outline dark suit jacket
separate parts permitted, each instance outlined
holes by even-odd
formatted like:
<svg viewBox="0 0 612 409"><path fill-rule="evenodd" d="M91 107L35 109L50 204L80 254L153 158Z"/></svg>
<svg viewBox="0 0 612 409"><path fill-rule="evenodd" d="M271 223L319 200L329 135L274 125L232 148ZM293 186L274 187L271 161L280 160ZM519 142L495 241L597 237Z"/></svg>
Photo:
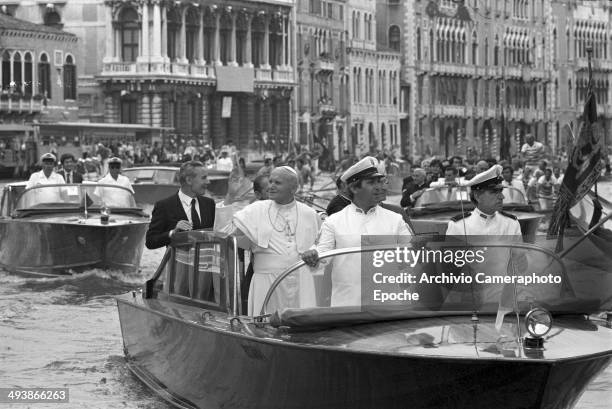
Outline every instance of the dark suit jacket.
<svg viewBox="0 0 612 409"><path fill-rule="evenodd" d="M429 188L429 183L425 182L421 185L417 186L415 182L409 182L403 190L402 194L402 198L400 204L401 207L412 207L414 204L409 196L417 191L422 189Z"/></svg>
<svg viewBox="0 0 612 409"><path fill-rule="evenodd" d="M351 203L351 201L345 197L341 195L336 195L329 203L326 209L326 212L328 216L330 216L335 213L340 211L349 204Z"/></svg>
<svg viewBox="0 0 612 409"><path fill-rule="evenodd" d="M159 248L170 244L170 239L169 232L176 227L177 222L181 220L189 220L185 212L181 203L177 193L165 199L158 201L153 208L151 221L146 236L146 247L150 249ZM202 228L212 228L214 224L215 212L215 203L213 199L203 196L198 196L198 200L200 208L200 215Z"/></svg>
<svg viewBox="0 0 612 409"><path fill-rule="evenodd" d="M83 178L81 174L73 170L72 173L72 183L81 183L83 182ZM63 177L66 182L67 182L66 178L66 174L64 170L63 169L56 172L59 174Z"/></svg>

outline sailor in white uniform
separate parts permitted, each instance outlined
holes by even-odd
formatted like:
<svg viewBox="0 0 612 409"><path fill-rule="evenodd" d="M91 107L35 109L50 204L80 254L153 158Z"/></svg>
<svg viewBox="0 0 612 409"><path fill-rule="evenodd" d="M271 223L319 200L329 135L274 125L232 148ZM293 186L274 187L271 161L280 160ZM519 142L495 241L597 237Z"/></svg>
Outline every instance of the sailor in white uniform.
<svg viewBox="0 0 612 409"><path fill-rule="evenodd" d="M113 157L108 160L108 164L109 172L102 178L98 182L99 184L118 185L124 187L128 189L133 193L134 192L131 184L129 178L125 176L120 174L121 171L122 161L119 157Z"/></svg>
<svg viewBox="0 0 612 409"><path fill-rule="evenodd" d="M26 189L32 188L37 185L46 184L46 185L53 184L65 184L64 178L53 170L57 162L55 154L50 153L46 153L41 156L40 160L42 165L42 170L36 172L31 175L26 185Z"/></svg>
<svg viewBox="0 0 612 409"><path fill-rule="evenodd" d="M468 235L477 235L516 236L521 237L520 225L516 216L502 211L503 199L504 199L501 173L503 168L499 165L495 165L486 171L479 174L463 185L471 188L470 198L476 207L473 212L469 212L453 217L449 223L446 234L459 236Z"/></svg>
<svg viewBox="0 0 612 409"><path fill-rule="evenodd" d="M302 254L302 259L311 266L317 265L320 253L335 249L361 246L363 235L387 236L396 243L409 243L412 233L400 214L383 208L379 204L384 198L386 194L386 182L383 175L377 167L378 161L372 157L366 157L351 167L341 176L341 180L349 186L349 193L352 203L327 218L322 225L316 245L310 250ZM362 301L361 295L361 259L359 254L336 256L331 276L332 283L331 306L360 306Z"/></svg>

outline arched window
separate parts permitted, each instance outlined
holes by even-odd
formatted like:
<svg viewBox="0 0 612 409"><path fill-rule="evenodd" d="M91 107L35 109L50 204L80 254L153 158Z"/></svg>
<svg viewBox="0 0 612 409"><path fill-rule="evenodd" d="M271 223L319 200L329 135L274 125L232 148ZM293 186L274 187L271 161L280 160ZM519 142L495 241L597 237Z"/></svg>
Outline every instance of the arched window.
<svg viewBox="0 0 612 409"><path fill-rule="evenodd" d="M421 32L420 28L417 28L416 35L417 59L419 62L421 59Z"/></svg>
<svg viewBox="0 0 612 409"><path fill-rule="evenodd" d="M498 66L500 62L499 59L499 38L496 34L495 40L494 53L494 65L497 66Z"/></svg>
<svg viewBox="0 0 612 409"><path fill-rule="evenodd" d="M236 25L236 44L235 42L236 50L236 61L239 65L243 65L246 61L245 49L247 32L247 27L248 23L244 14L240 14L237 18ZM304 48L300 46L300 50Z"/></svg>
<svg viewBox="0 0 612 409"><path fill-rule="evenodd" d="M33 58L31 53L27 52L24 57L24 94L31 97L33 90Z"/></svg>
<svg viewBox="0 0 612 409"><path fill-rule="evenodd" d="M472 64L477 65L478 63L478 49L477 34L475 30L472 35Z"/></svg>
<svg viewBox="0 0 612 409"><path fill-rule="evenodd" d="M194 63L198 56L197 51L198 39L198 35L200 24L200 20L199 15L197 11L194 7L190 7L187 12L186 17L186 58L190 63Z"/></svg>
<svg viewBox="0 0 612 409"><path fill-rule="evenodd" d="M46 53L42 53L39 58L38 71L38 93L42 95L47 98L51 98L51 69L48 57Z"/></svg>
<svg viewBox="0 0 612 409"><path fill-rule="evenodd" d="M221 17L219 22L220 26L219 29L220 39L219 43L220 47L220 60L225 66L231 59L231 41L232 23L232 19L230 15L225 12ZM270 32L269 41L271 46L274 43L274 33ZM271 47L270 50L270 57L272 57L273 48ZM273 62L272 58L269 59Z"/></svg>
<svg viewBox="0 0 612 409"><path fill-rule="evenodd" d="M181 23L181 19L179 15L179 10L175 8L170 8L167 12L167 54L168 58L172 61L176 60L180 56L178 55L179 43L179 32Z"/></svg>
<svg viewBox="0 0 612 409"><path fill-rule="evenodd" d="M265 22L262 18L258 16L253 19L252 24L252 62L255 67L259 67L265 63L263 60L263 49L265 26Z"/></svg>
<svg viewBox="0 0 612 409"><path fill-rule="evenodd" d="M72 55L67 55L65 61L63 68L64 95L64 99L76 100L76 69Z"/></svg>
<svg viewBox="0 0 612 409"><path fill-rule="evenodd" d="M389 29L388 36L389 34L389 47L394 50L399 51L400 49L400 30L398 26L396 25L392 25Z"/></svg>
<svg viewBox="0 0 612 409"><path fill-rule="evenodd" d="M13 72L14 92L23 92L22 85L23 85L22 70L22 63L23 65L22 57L20 52L15 52L13 55Z"/></svg>
<svg viewBox="0 0 612 409"><path fill-rule="evenodd" d="M140 32L139 25L139 17L137 12L134 8L128 7L122 10L119 18L121 41L121 57L124 62L135 62L137 58L138 54Z"/></svg>
<svg viewBox="0 0 612 409"><path fill-rule="evenodd" d="M215 17L207 10L205 10L205 14L203 20L204 41L203 42L203 58L209 65L213 63L215 58L214 53L214 37L216 24ZM258 17L254 17L253 24L254 29L253 33L252 54L253 59L259 58L259 54L255 52L256 44L260 42L263 34L255 31L256 26L260 20Z"/></svg>
<svg viewBox="0 0 612 409"><path fill-rule="evenodd" d="M61 16L56 11L52 10L51 10L44 14L44 20L43 18L44 25L52 27L59 29L63 29L63 25L61 22Z"/></svg>
<svg viewBox="0 0 612 409"><path fill-rule="evenodd" d="M10 88L10 73L11 69L10 60L10 55L9 51L5 51L2 55L2 79L1 77L2 84L2 90L7 92Z"/></svg>

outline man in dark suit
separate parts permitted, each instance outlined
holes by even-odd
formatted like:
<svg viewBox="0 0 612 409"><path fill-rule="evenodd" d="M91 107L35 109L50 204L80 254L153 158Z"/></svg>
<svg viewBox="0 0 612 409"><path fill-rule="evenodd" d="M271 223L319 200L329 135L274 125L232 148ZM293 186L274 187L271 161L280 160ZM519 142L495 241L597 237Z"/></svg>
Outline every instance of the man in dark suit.
<svg viewBox="0 0 612 409"><path fill-rule="evenodd" d="M213 227L215 214L215 203L213 199L203 196L209 183L207 170L201 162L191 161L182 164L179 173L179 182L181 186L177 193L156 203L153 210L150 226L146 234L146 245L149 250L169 245L173 234L179 231L186 231Z"/></svg>
<svg viewBox="0 0 612 409"><path fill-rule="evenodd" d="M146 246L150 249L159 248L170 244L172 236L178 232L208 228L212 228L214 224L215 212L215 203L213 199L203 196L209 183L207 170L200 161L190 161L182 164L179 173L179 182L181 186L177 193L156 203L153 210L151 221L146 236ZM210 271L203 271L201 266L198 272L197 288L190 289L189 280L189 271L194 268L189 264L194 261L188 258L192 253L188 251L182 259L188 259L188 264L182 265L177 262L175 266L175 274L171 283L172 292L181 295L188 296L207 301L219 301L215 293L221 287L213 284L219 277ZM186 251L178 248L176 253Z"/></svg>
<svg viewBox="0 0 612 409"><path fill-rule="evenodd" d="M60 158L62 169L57 172L58 174L62 176L67 184L74 183L83 183L83 176L75 170L76 162L75 158L72 154L63 154Z"/></svg>
<svg viewBox="0 0 612 409"><path fill-rule="evenodd" d="M405 186L402 193L402 198L400 204L402 208L410 207L414 206L415 201L421 196L425 189L429 188L429 184L426 180L426 171L420 168L415 168L412 172L412 181L409 181Z"/></svg>

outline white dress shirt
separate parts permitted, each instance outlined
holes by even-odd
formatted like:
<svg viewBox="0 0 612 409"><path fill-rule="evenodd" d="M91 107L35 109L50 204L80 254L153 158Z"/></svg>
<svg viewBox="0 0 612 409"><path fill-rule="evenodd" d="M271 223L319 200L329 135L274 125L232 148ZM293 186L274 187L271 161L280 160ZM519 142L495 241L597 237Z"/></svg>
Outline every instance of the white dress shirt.
<svg viewBox="0 0 612 409"><path fill-rule="evenodd" d="M26 185L26 189L30 188L37 185L54 184L65 184L65 181L63 177L54 171L52 171L48 178L47 178L42 170L32 174L29 179Z"/></svg>
<svg viewBox="0 0 612 409"><path fill-rule="evenodd" d="M178 194L179 198L189 222L193 224L191 214L192 200L193 198L187 195L180 190L179 190ZM196 197L196 211L201 222L202 219L200 210L199 202Z"/></svg>

